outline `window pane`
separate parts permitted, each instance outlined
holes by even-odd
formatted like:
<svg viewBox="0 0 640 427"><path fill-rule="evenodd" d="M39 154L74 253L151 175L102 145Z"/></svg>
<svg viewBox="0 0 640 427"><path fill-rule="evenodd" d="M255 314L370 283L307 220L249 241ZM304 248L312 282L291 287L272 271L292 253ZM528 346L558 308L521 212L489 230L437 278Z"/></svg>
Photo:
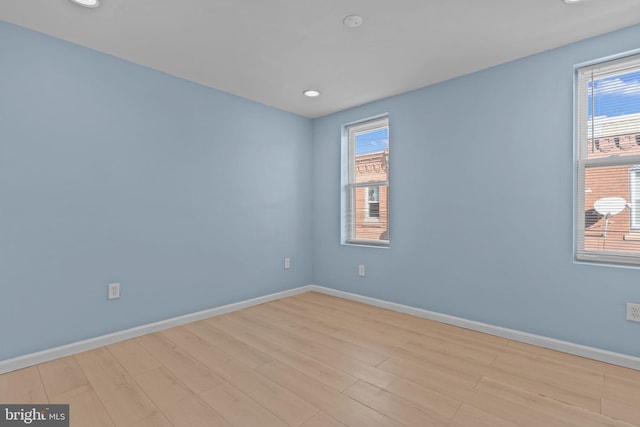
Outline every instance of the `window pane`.
<svg viewBox="0 0 640 427"><path fill-rule="evenodd" d="M378 219L379 217L379 203L377 202L370 202L368 208L369 209L368 213L368 217L370 218L374 218Z"/></svg>
<svg viewBox="0 0 640 427"><path fill-rule="evenodd" d="M633 209L629 209L630 202L633 198L632 193L638 175L627 165L623 166L586 168L585 173L585 226L584 233L586 251L631 252L640 252L640 229L637 234L632 228L632 217L639 214Z"/></svg>
<svg viewBox="0 0 640 427"><path fill-rule="evenodd" d="M354 160L355 182L359 183L381 181L387 181L388 163L388 127L384 127L365 132L357 133L355 137L355 153Z"/></svg>
<svg viewBox="0 0 640 427"><path fill-rule="evenodd" d="M615 75L609 74L602 78L592 77L587 83L587 158L603 158L613 156L627 156L640 154L640 71L637 70Z"/></svg>
<svg viewBox="0 0 640 427"><path fill-rule="evenodd" d="M355 208L353 223L353 234L352 238L359 240L382 241L389 241L388 222L388 185L376 186L379 201L375 202L368 201L369 190L373 187L353 187L353 197Z"/></svg>
<svg viewBox="0 0 640 427"><path fill-rule="evenodd" d="M379 200L379 188L380 187L377 186L373 187L368 187L368 201L371 202L378 202Z"/></svg>
<svg viewBox="0 0 640 427"><path fill-rule="evenodd" d="M631 226L631 230L637 230L640 234L640 167L635 166L630 169L630 192Z"/></svg>

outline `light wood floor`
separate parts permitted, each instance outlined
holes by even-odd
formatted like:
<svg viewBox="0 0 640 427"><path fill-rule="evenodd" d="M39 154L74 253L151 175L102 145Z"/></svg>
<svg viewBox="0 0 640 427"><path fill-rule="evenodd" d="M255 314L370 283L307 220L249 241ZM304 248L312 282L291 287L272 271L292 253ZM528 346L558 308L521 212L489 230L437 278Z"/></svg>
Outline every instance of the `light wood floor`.
<svg viewBox="0 0 640 427"><path fill-rule="evenodd" d="M71 403L71 425L77 427L119 426L123 427L294 426L467 426L471 427L550 426L640 426L640 372L585 359L317 293L306 293L49 362L0 376L0 403Z"/></svg>

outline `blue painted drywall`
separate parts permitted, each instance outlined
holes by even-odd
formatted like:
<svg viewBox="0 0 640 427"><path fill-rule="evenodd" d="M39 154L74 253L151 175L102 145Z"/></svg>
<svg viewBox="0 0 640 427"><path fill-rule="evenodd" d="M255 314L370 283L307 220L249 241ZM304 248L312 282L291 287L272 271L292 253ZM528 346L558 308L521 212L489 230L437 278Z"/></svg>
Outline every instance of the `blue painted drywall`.
<svg viewBox="0 0 640 427"><path fill-rule="evenodd" d="M2 22L0 22L0 343L0 360L164 319L311 283L311 121ZM107 302L107 283L118 281L122 286L122 299ZM283 270L283 257L292 257L292 270Z"/></svg>
<svg viewBox="0 0 640 427"><path fill-rule="evenodd" d="M619 31L315 120L313 126L313 232L314 280L316 284L603 349L640 356L640 325L625 321L625 302L640 301L640 270L573 263L573 65L640 47L640 25ZM340 163L341 125L384 113L389 113L391 149L390 178L390 249L344 246L340 244ZM367 277L358 277L357 264L366 265Z"/></svg>
<svg viewBox="0 0 640 427"><path fill-rule="evenodd" d="M572 65L639 47L640 27L634 27L312 121L204 87L18 27L0 21L0 343L0 360L191 312L310 283L322 285L609 350L640 356L639 325L624 321L624 303L640 300L640 270L573 263ZM342 124L384 113L391 115L391 248L381 249L340 246L340 132ZM106 283L122 282L122 299L106 301ZM292 256L293 270L282 270L282 257ZM366 264L367 277L357 277L357 264Z"/></svg>

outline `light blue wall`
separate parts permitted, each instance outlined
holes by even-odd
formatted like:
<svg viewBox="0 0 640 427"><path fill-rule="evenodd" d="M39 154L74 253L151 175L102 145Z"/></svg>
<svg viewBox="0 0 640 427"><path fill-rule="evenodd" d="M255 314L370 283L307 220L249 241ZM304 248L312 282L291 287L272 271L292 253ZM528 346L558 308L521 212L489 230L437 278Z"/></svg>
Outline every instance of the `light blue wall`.
<svg viewBox="0 0 640 427"><path fill-rule="evenodd" d="M0 343L0 360L159 320L311 283L311 121L2 22L0 22ZM109 302L106 297L107 283L115 281L122 283L122 299ZM283 270L283 257L292 257L292 270Z"/></svg>
<svg viewBox="0 0 640 427"><path fill-rule="evenodd" d="M625 302L640 302L640 270L573 263L573 64L639 48L640 25L507 64L315 120L313 128L314 283L483 322L628 354L640 355L640 324L625 321ZM391 247L387 249L340 246L340 133L342 124L389 112L391 161L390 167ZM366 264L367 277L357 276L357 264Z"/></svg>
<svg viewBox="0 0 640 427"><path fill-rule="evenodd" d="M574 64L640 47L638 26L312 121L0 22L0 342L0 360L191 312L312 283L618 352L640 355L639 325L623 320L626 301L640 301L640 270L579 264L572 262L572 72ZM340 131L342 124L384 113L391 115L391 249L340 246ZM121 281L122 299L106 301L106 284ZM293 270L282 270L282 257L292 256ZM357 277L357 264L366 264L367 277Z"/></svg>

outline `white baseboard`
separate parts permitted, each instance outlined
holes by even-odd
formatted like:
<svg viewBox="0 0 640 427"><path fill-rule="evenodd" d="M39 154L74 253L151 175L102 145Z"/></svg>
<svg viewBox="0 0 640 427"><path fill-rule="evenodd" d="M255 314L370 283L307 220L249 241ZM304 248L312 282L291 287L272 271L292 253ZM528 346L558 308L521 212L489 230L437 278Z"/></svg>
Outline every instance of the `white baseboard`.
<svg viewBox="0 0 640 427"><path fill-rule="evenodd" d="M407 314L498 336L514 340L629 368L640 370L640 357L618 353L501 327L400 304L316 285L308 285L280 292L161 321L42 351L0 361L0 374L31 366L140 336L211 317L239 310L271 301L310 291L315 291Z"/></svg>
<svg viewBox="0 0 640 427"><path fill-rule="evenodd" d="M308 285L239 302L189 314L161 321L132 328L50 349L0 361L0 374L24 368L63 357L144 335L215 316L239 310L271 301L295 295L312 290L312 285Z"/></svg>
<svg viewBox="0 0 640 427"><path fill-rule="evenodd" d="M315 291L338 297L355 301L440 322L521 342L592 359L633 369L640 370L640 357L613 352L538 335L457 317L427 310L395 303L311 284L306 290Z"/></svg>

